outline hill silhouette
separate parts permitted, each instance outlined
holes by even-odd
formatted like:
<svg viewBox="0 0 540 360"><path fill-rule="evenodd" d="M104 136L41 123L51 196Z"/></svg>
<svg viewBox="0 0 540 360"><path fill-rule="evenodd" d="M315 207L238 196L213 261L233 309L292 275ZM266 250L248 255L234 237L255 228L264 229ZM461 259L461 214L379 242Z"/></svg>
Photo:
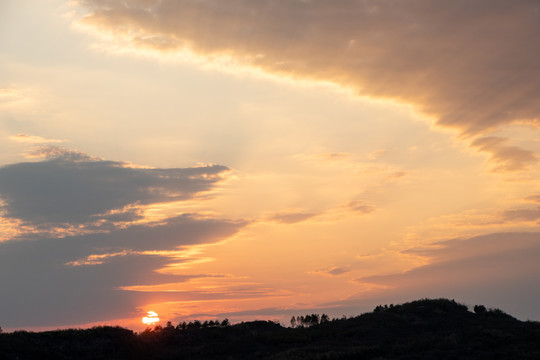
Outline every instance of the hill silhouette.
<svg viewBox="0 0 540 360"><path fill-rule="evenodd" d="M474 306L474 313L464 305L445 299L424 299L398 305L380 305L372 312L350 318L332 319L314 314L296 318L292 322L296 327L285 327L272 321L256 321L230 325L227 320L220 322L194 322L149 329L137 334L130 330L118 327L99 327L81 330L60 330L35 333L23 331L0 334L0 359L266 359L270 360L287 359L534 359L540 359L540 322L520 321L498 309L487 309L481 305Z"/></svg>

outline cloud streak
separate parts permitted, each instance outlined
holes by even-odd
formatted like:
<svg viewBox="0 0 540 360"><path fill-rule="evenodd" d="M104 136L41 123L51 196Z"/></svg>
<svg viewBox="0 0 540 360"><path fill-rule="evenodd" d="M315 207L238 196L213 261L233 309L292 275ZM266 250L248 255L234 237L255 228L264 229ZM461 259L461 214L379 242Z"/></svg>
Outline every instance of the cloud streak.
<svg viewBox="0 0 540 360"><path fill-rule="evenodd" d="M315 213L303 212L298 212L290 211L288 212L283 212L272 215L269 219L276 222L284 224L292 224L302 222L319 215Z"/></svg>
<svg viewBox="0 0 540 360"><path fill-rule="evenodd" d="M501 125L516 122L538 123L540 115L540 68L540 49L535 45L540 26L539 3L528 0L480 0L472 2L465 0L435 2L428 0L342 0L329 2L324 0L303 1L251 0L212 1L182 0L141 1L83 0L82 5L90 11L81 21L85 26L115 35L137 48L163 51L190 51L208 58L225 56L274 74L334 82L354 89L361 95L387 98L411 104L424 113L434 116L440 125L456 128L467 134L481 133Z"/></svg>
<svg viewBox="0 0 540 360"><path fill-rule="evenodd" d="M16 142L25 143L35 143L39 144L50 143L60 143L65 141L66 140L52 139L48 139L38 136L29 135L25 134L18 134L10 136L9 135L9 139Z"/></svg>
<svg viewBox="0 0 540 360"><path fill-rule="evenodd" d="M505 145L507 139L493 136L483 137L475 139L472 143L471 146L478 149L480 151L489 153L493 161L497 164L494 169L494 171L511 171L522 170L526 168L537 161L538 157L531 151L526 150L513 146Z"/></svg>

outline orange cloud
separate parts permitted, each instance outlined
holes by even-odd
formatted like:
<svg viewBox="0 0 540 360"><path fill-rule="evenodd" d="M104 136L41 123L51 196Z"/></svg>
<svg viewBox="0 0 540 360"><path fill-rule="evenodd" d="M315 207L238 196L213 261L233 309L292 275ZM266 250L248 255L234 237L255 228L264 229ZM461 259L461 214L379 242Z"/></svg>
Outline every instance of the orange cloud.
<svg viewBox="0 0 540 360"><path fill-rule="evenodd" d="M58 143L63 142L66 140L53 139L49 139L38 136L29 135L25 134L17 134L15 135L9 136L9 139L16 142L29 143Z"/></svg>
<svg viewBox="0 0 540 360"><path fill-rule="evenodd" d="M492 161L496 163L495 171L513 171L526 169L528 165L536 162L538 158L532 151L528 151L514 146L505 145L507 139L503 138L490 136L491 137L483 137L476 139L472 142L471 146L479 149L480 151L489 153Z"/></svg>
<svg viewBox="0 0 540 360"><path fill-rule="evenodd" d="M357 200L352 200L347 206L347 207L356 212L363 214L367 214L372 212L376 209L374 205L366 204L364 202Z"/></svg>
<svg viewBox="0 0 540 360"><path fill-rule="evenodd" d="M317 215L318 214L313 213L303 212L284 212L282 213L277 213L270 217L270 220L275 221L279 223L290 224L301 222L311 218Z"/></svg>

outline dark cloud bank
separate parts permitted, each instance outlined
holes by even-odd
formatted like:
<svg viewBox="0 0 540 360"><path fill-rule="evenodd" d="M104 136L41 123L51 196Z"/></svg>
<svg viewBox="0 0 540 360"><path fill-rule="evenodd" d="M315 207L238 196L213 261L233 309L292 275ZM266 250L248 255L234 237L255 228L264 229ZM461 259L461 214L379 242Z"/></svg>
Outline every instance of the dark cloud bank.
<svg viewBox="0 0 540 360"><path fill-rule="evenodd" d="M124 163L98 160L71 151L61 151L56 157L43 161L14 164L0 168L0 195L5 204L5 216L20 219L31 225L54 226L61 224L76 225L101 220L105 225L93 228L87 226L84 234L61 237L54 237L44 232L15 235L11 240L0 243L0 287L2 291L0 298L0 324L5 327L56 326L108 320L114 318L133 316L137 306L150 302L189 298L191 294L182 294L124 291L120 287L140 285L150 285L185 281L193 276L166 275L155 271L172 262L189 261L190 259L179 260L155 253L144 254L143 251L179 250L186 246L219 241L237 232L246 223L221 219L201 219L195 214L184 214L155 223L136 225L125 223L142 216L136 209L107 216L109 211L125 207L187 199L212 188L227 168L220 166L178 169L146 169L127 167ZM84 264L90 255L114 255Z"/></svg>
<svg viewBox="0 0 540 360"><path fill-rule="evenodd" d="M45 161L20 163L0 167L0 196L6 204L7 217L17 218L34 224L47 223L62 223L79 224L107 217L107 212L121 209L129 205L145 205L154 203L175 201L188 199L199 193L211 189L228 168L217 165L192 168L157 169L133 168L121 162L98 160L82 154L64 149L60 152L56 151L56 157Z"/></svg>

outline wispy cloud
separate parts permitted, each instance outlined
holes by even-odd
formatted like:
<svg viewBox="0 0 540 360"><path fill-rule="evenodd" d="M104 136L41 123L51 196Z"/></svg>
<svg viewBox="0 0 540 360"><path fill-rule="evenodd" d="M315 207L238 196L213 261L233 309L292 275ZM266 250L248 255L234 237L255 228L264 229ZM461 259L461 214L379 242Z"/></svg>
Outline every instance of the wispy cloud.
<svg viewBox="0 0 540 360"><path fill-rule="evenodd" d="M348 208L353 211L362 214L367 214L372 212L376 209L374 205L368 204L362 201L358 200L353 200L347 204L347 208Z"/></svg>
<svg viewBox="0 0 540 360"><path fill-rule="evenodd" d="M540 203L540 195L538 194L534 194L536 195L531 195L527 197L526 198L525 200L537 203Z"/></svg>
<svg viewBox="0 0 540 360"><path fill-rule="evenodd" d="M506 145L508 139L491 136L489 137L483 137L475 139L472 143L471 146L478 149L480 151L489 153L492 161L496 163L495 171L513 171L526 169L530 165L538 161L538 158L534 152L522 149L518 147Z"/></svg>
<svg viewBox="0 0 540 360"><path fill-rule="evenodd" d="M318 274L328 276L338 276L346 274L352 271L351 270L351 269L347 267L331 267L333 268L321 269L313 272L314 274Z"/></svg>
<svg viewBox="0 0 540 360"><path fill-rule="evenodd" d="M286 211L288 212L282 212L272 215L269 219L276 222L281 223L288 224L292 224L304 221L312 218L317 215L316 213L304 212Z"/></svg>
<svg viewBox="0 0 540 360"><path fill-rule="evenodd" d="M15 87L10 87L8 88L0 88L0 107L6 107L13 106L25 102L26 98L21 90Z"/></svg>
<svg viewBox="0 0 540 360"><path fill-rule="evenodd" d="M38 136L23 134L15 134L17 135L13 135L9 136L9 139L16 142L35 144L56 143L66 142L64 141L66 140L53 139L49 139Z"/></svg>

